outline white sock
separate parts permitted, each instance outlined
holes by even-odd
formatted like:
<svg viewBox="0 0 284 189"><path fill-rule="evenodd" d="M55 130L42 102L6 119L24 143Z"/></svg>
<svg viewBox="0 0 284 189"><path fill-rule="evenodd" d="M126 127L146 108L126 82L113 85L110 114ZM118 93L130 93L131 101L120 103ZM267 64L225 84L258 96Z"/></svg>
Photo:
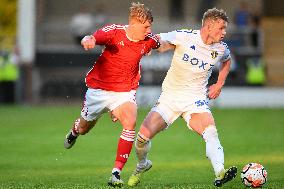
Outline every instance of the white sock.
<svg viewBox="0 0 284 189"><path fill-rule="evenodd" d="M113 168L112 171L112 173L117 172L120 174L121 172L121 170L117 168Z"/></svg>
<svg viewBox="0 0 284 189"><path fill-rule="evenodd" d="M142 134L138 133L137 137L135 141L135 145L136 153L139 163L138 161L138 166L142 166L146 164L147 158L147 156L149 152L151 147L151 143L149 139L143 136Z"/></svg>
<svg viewBox="0 0 284 189"><path fill-rule="evenodd" d="M224 170L224 155L223 148L220 143L218 136L216 127L212 125L209 125L204 131L202 135L206 143L206 155L209 160L210 160L214 170L216 176L218 176L221 171Z"/></svg>

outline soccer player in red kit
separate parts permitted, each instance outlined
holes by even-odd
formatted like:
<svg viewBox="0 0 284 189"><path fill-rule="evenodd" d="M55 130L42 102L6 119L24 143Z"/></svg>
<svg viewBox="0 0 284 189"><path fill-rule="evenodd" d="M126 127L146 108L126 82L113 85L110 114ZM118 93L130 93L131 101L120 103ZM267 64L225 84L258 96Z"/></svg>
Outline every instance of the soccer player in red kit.
<svg viewBox="0 0 284 189"><path fill-rule="evenodd" d="M76 120L71 130L67 135L63 146L68 149L74 145L78 136L86 134L96 123L99 118L103 113L110 112L115 119L119 120L123 128L118 143L117 152L112 174L108 182L109 185L121 187L124 183L120 178L120 174L130 154L135 136L135 129L137 114L137 106L135 98L136 91L140 78L140 61L143 56L148 54L151 50L159 47L158 39L151 33L151 27L153 20L151 11L142 4L138 3L132 3L129 15L129 25L115 25L117 24L108 25L98 30L92 35L85 36L82 40L81 43L85 50L91 49L98 45L105 45L104 50L92 68L88 73L85 79L88 88L81 113L81 117Z"/></svg>

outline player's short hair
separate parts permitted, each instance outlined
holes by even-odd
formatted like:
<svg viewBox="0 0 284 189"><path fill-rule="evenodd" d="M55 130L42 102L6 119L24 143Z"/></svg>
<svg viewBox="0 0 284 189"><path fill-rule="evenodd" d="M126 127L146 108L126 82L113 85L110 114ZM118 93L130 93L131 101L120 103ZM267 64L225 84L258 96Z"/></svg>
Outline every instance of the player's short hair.
<svg viewBox="0 0 284 189"><path fill-rule="evenodd" d="M204 14L202 20L202 26L204 25L206 21L210 19L216 21L214 20L221 19L225 21L228 22L228 19L229 21L227 14L226 16L226 12L222 9L218 9L215 7L211 9L208 9Z"/></svg>
<svg viewBox="0 0 284 189"><path fill-rule="evenodd" d="M130 8L129 9L130 13L129 11L129 19L133 19L134 18L138 20L142 23L146 23L144 22L149 21L151 24L153 21L153 17L151 12L149 8L145 7L144 4L142 4L138 2L137 3L133 2L132 3L132 4Z"/></svg>

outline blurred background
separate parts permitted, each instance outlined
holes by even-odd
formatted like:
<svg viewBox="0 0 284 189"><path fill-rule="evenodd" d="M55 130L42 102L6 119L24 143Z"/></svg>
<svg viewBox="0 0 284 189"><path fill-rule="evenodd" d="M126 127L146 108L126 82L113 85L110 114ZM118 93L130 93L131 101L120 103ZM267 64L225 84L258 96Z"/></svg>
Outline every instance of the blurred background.
<svg viewBox="0 0 284 189"><path fill-rule="evenodd" d="M128 24L128 9L132 1L128 0L60 0L0 0L0 104L72 104L82 101L86 89L84 81L85 76L101 52L101 48L97 47L93 51L87 52L79 45L82 36L92 33L107 23ZM229 45L233 62L232 67L222 94L219 98L211 103L221 107L284 107L284 4L279 0L236 0L232 1L222 0L140 0L151 9L154 17L153 29L154 33L166 32L182 28L199 29L203 13L209 8L215 7L226 10L230 20L225 41ZM142 78L137 96L139 105L153 105L160 92L161 84L170 65L172 53L158 54L153 52L151 56L144 57L142 61ZM209 83L215 82L218 75L216 66Z"/></svg>

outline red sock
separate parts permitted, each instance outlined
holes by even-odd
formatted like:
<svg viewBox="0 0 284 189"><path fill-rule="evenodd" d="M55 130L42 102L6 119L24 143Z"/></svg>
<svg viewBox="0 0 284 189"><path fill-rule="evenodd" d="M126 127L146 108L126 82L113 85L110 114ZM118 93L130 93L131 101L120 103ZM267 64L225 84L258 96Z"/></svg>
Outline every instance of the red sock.
<svg viewBox="0 0 284 189"><path fill-rule="evenodd" d="M116 157L114 168L120 169L121 171L127 161L131 151L135 136L135 130L129 130L123 129L122 133L118 142L117 156Z"/></svg>

